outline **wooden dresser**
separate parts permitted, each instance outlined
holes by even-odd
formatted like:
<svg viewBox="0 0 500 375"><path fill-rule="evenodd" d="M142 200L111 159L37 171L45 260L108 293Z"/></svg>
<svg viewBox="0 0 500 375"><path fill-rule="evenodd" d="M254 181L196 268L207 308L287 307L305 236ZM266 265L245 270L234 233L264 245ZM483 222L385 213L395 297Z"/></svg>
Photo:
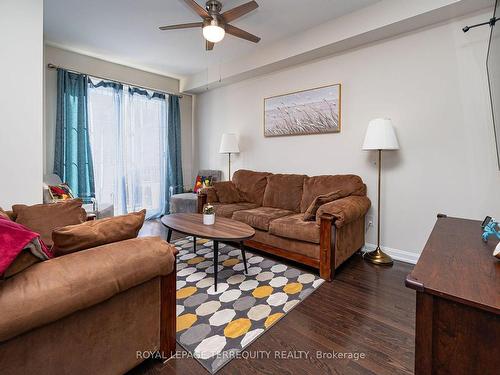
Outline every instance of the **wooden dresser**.
<svg viewBox="0 0 500 375"><path fill-rule="evenodd" d="M439 217L415 268L407 277L406 283L408 287L416 290L416 331L415 374L422 374L482 374L500 374L500 261L491 255L498 240L492 239L486 244L481 239L481 223L477 221L444 217Z"/></svg>

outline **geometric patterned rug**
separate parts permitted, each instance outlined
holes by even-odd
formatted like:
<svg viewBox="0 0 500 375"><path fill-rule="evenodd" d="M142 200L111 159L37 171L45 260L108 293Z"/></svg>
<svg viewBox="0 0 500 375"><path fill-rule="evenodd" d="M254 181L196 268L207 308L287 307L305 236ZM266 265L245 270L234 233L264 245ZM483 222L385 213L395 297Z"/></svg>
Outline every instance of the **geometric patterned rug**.
<svg viewBox="0 0 500 375"><path fill-rule="evenodd" d="M221 368L271 327L322 284L324 280L313 274L305 272L246 250L248 273L245 274L240 250L219 242L219 260L217 293L213 290L213 242L202 239L197 240L197 254L193 252L192 236L173 242L179 251L177 259L177 342L196 359L206 369L213 374Z"/></svg>

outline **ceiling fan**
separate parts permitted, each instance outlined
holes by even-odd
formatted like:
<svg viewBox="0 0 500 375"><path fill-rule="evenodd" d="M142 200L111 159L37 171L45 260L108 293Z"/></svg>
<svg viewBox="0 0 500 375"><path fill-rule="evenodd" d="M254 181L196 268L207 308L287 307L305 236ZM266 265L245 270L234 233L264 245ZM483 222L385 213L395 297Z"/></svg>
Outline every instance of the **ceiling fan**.
<svg viewBox="0 0 500 375"><path fill-rule="evenodd" d="M220 1L216 0L207 0L205 8L201 7L195 0L183 0L186 4L200 16L203 20L202 22L186 23L159 27L160 30L167 30L191 28L198 27L202 27L203 35L206 40L206 50L212 50L215 43L220 42L224 37L226 32L232 35L255 43L259 42L261 38L229 24L229 23L258 8L257 1L251 1L221 13L222 5Z"/></svg>

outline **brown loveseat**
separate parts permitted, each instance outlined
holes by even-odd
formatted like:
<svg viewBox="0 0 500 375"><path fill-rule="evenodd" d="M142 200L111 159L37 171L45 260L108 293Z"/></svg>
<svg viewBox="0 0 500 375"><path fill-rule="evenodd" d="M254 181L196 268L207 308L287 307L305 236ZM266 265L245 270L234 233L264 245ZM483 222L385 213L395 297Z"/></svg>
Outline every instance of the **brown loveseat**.
<svg viewBox="0 0 500 375"><path fill-rule="evenodd" d="M0 374L122 374L133 368L152 352L159 351L167 358L175 349L175 248L158 237L146 237L126 240L84 250L37 263L9 278L0 281Z"/></svg>
<svg viewBox="0 0 500 375"><path fill-rule="evenodd" d="M198 197L198 207L199 213L206 202L214 204L216 215L237 220L248 224L256 230L255 236L250 240L245 241L245 245L317 268L322 278L329 280L333 278L335 269L364 245L365 215L370 206L370 201L366 196L366 187L360 177L353 175L330 175L309 177L305 175L287 174L275 174L245 170L239 170L234 173L233 180L222 185L201 190ZM341 191L344 197L320 206L313 221L303 221L304 213L316 197L335 191Z"/></svg>

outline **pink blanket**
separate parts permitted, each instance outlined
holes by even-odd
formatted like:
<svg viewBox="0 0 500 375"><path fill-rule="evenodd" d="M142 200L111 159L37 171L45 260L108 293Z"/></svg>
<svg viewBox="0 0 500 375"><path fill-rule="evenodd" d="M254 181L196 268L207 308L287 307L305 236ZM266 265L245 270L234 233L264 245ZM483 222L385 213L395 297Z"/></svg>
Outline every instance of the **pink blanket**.
<svg viewBox="0 0 500 375"><path fill-rule="evenodd" d="M37 257L44 260L54 257L52 253L46 246L40 238L39 234L31 231L22 225L7 219L0 217L0 276L4 273L22 250L28 249Z"/></svg>

